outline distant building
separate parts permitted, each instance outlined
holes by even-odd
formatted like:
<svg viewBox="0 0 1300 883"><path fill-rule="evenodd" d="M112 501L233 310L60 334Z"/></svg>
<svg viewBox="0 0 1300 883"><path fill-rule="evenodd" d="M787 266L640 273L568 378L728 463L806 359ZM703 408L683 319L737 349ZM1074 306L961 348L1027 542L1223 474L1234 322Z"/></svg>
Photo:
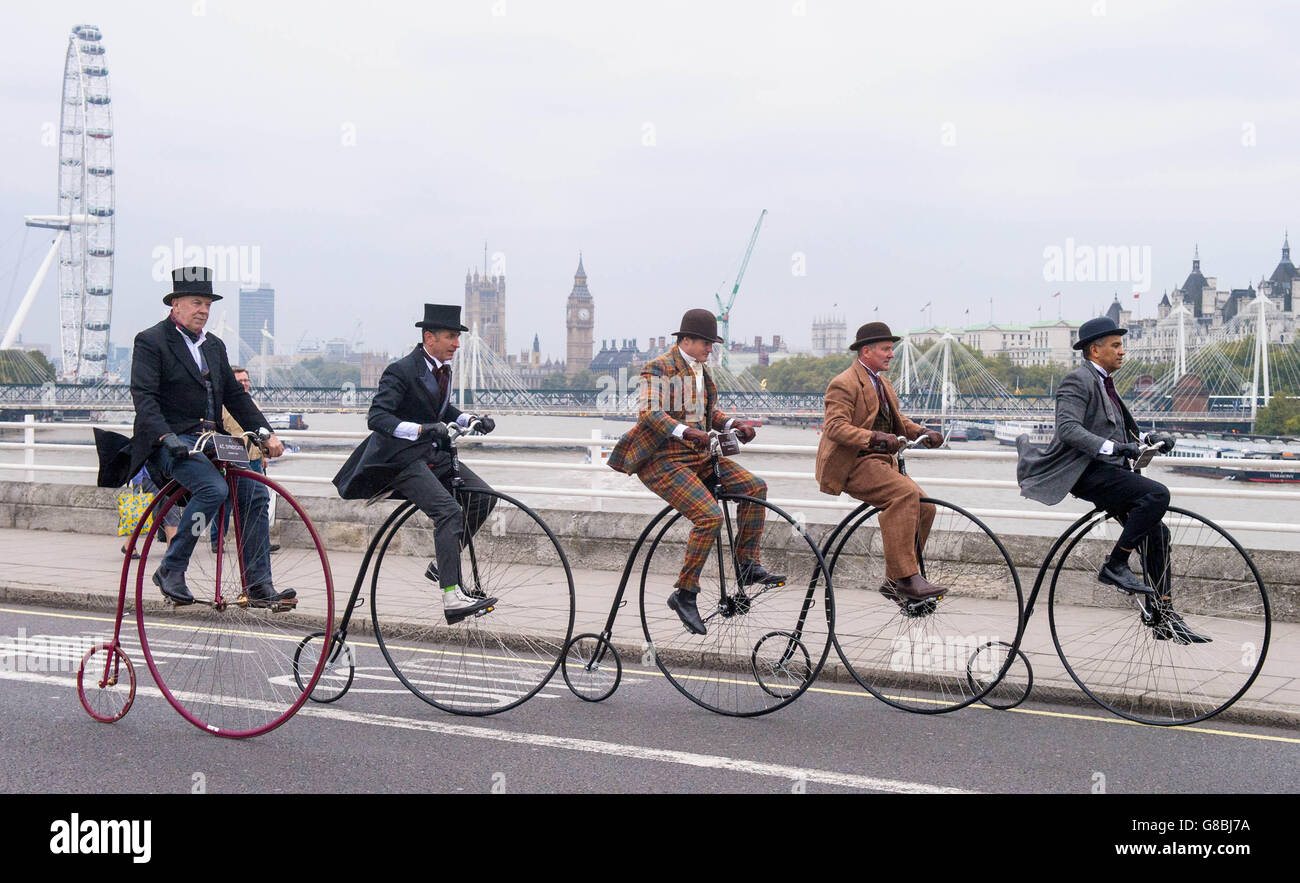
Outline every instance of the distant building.
<svg viewBox="0 0 1300 883"><path fill-rule="evenodd" d="M531 349L523 351L518 356L510 355L507 361L509 366L515 373L520 384L526 389L540 389L546 379L564 370L564 365L548 357L544 362L541 357L539 337L535 333Z"/></svg>
<svg viewBox="0 0 1300 883"><path fill-rule="evenodd" d="M580 253L579 263L574 278L574 284L566 305L566 373L570 378L590 366L594 356L594 301L587 285L587 278Z"/></svg>
<svg viewBox="0 0 1300 883"><path fill-rule="evenodd" d="M486 269L481 277L477 270L466 272L463 324L479 335L486 347L500 357L505 358L507 354L505 327L506 315L505 301L506 283L504 274L489 276Z"/></svg>
<svg viewBox="0 0 1300 883"><path fill-rule="evenodd" d="M761 336L755 336L751 345L734 340L728 352L728 362L730 371L738 375L750 366L765 366L789 357L792 355L781 335L773 334L770 344L765 344ZM720 363L719 353L721 346L715 348L713 363Z"/></svg>
<svg viewBox="0 0 1300 883"><path fill-rule="evenodd" d="M812 354L818 357L845 352L848 344L847 335L847 324L844 317L822 317L813 319L812 328Z"/></svg>
<svg viewBox="0 0 1300 883"><path fill-rule="evenodd" d="M910 330L905 338L916 347L936 343L945 334L951 334L956 341L968 349L975 350L988 357L1006 356L1014 365L1023 366L1072 365L1078 360L1078 353L1073 348L1081 322L1060 319L1026 324L990 323L950 329L934 326Z"/></svg>
<svg viewBox="0 0 1300 883"><path fill-rule="evenodd" d="M617 376L621 369L626 369L629 375L638 374L642 366L654 358L668 350L673 344L668 342L662 335L657 342L655 338L648 338L646 350L640 350L636 339L625 339L620 342L614 340L602 341L602 349L591 359L590 368L593 374Z"/></svg>
<svg viewBox="0 0 1300 883"><path fill-rule="evenodd" d="M271 335L275 335L275 293L273 288L263 286L258 288L241 288L239 292L238 314L239 354L239 362L248 363L253 357L261 354L263 342L262 331L264 327ZM266 351L269 355L275 353L274 340L266 342Z"/></svg>

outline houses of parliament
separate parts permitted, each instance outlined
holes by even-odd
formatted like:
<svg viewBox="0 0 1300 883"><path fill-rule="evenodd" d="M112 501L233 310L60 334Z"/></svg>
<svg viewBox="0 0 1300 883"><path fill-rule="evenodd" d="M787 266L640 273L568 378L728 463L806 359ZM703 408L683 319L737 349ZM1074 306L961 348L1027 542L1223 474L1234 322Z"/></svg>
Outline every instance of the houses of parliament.
<svg viewBox="0 0 1300 883"><path fill-rule="evenodd" d="M504 274L489 274L486 265L482 274L476 269L467 271L465 281L463 323L478 334L484 346L518 372L527 387L536 388L546 378L560 372L571 378L590 366L595 355L594 346L595 307L580 253L572 288L566 303L566 346L564 363L541 359L539 337L535 334L530 347L516 355L509 353L506 337L506 280Z"/></svg>

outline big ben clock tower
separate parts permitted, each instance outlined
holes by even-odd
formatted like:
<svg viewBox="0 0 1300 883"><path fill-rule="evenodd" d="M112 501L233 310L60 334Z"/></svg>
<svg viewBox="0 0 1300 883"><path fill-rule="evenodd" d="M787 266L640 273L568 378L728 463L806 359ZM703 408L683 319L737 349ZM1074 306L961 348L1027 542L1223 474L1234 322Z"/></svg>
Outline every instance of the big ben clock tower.
<svg viewBox="0 0 1300 883"><path fill-rule="evenodd" d="M566 319L567 342L566 361L566 376L572 377L579 372L588 368L594 356L594 302L587 285L587 278L580 253L579 263L574 278L574 286L567 300Z"/></svg>

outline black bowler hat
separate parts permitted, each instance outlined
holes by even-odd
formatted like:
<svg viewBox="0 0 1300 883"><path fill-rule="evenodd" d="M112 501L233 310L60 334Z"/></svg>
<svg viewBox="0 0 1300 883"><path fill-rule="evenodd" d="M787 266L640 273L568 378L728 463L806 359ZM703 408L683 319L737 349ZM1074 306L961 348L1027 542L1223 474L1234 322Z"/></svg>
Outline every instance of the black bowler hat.
<svg viewBox="0 0 1300 883"><path fill-rule="evenodd" d="M452 330L464 332L470 330L460 322L461 307L457 305L427 304L423 305L425 309L424 321L415 323L415 326L426 330Z"/></svg>
<svg viewBox="0 0 1300 883"><path fill-rule="evenodd" d="M1078 340L1073 345L1074 350L1083 350L1087 344L1102 337L1113 335L1123 335L1127 333L1127 329L1118 327L1111 318L1104 316L1088 320L1080 327Z"/></svg>
<svg viewBox="0 0 1300 883"><path fill-rule="evenodd" d="M717 317L708 309L690 309L682 316L680 329L672 334L679 338L687 335L707 340L716 343L724 343L723 339L718 336Z"/></svg>
<svg viewBox="0 0 1300 883"><path fill-rule="evenodd" d="M199 296L208 298L213 301L220 300L222 296L214 294L212 284L212 269L205 267L182 267L171 270L173 282L171 291L163 297L163 304L170 306L174 298L178 296Z"/></svg>
<svg viewBox="0 0 1300 883"><path fill-rule="evenodd" d="M892 334L887 324L879 321L865 324L858 329L855 342L848 347L850 351L855 351L870 343L888 340L897 343L901 338Z"/></svg>

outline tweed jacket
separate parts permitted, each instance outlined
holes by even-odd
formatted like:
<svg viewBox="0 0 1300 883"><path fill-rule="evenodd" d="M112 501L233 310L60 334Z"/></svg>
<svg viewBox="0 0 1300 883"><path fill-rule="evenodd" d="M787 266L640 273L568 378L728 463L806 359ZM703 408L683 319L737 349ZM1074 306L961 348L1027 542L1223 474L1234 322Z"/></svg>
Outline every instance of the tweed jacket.
<svg viewBox="0 0 1300 883"><path fill-rule="evenodd" d="M816 460L815 475L822 492L837 495L843 491L845 483L871 439L871 428L875 421L880 404L875 387L860 360L855 359L850 367L831 380L824 398L825 417ZM925 431L924 427L902 415L897 396L887 377L879 375L893 421L893 432L914 440ZM885 454L868 454L870 456L892 461L892 456Z"/></svg>
<svg viewBox="0 0 1300 883"><path fill-rule="evenodd" d="M693 371L675 344L668 352L652 360L643 367L638 388L638 423L619 440L608 459L608 465L615 470L628 474L636 474L650 459L666 456L685 461L700 459L701 452L685 441L674 436L673 431L679 423L691 424L691 412L697 412L698 405ZM705 396L703 407L706 425L715 430L723 429L729 417L717 409L717 389L710 372L703 367Z"/></svg>
<svg viewBox="0 0 1300 883"><path fill-rule="evenodd" d="M1122 401L1119 414L1104 389L1098 371L1086 361L1064 377L1056 393L1056 427L1052 442L1045 448L1030 444L1027 434L1017 438L1018 461L1017 476L1022 496L1052 505L1062 501L1093 459L1127 468L1126 460L1118 455L1102 455L1098 452L1106 440L1112 440L1120 429L1124 438L1134 441L1139 439L1138 426Z"/></svg>

